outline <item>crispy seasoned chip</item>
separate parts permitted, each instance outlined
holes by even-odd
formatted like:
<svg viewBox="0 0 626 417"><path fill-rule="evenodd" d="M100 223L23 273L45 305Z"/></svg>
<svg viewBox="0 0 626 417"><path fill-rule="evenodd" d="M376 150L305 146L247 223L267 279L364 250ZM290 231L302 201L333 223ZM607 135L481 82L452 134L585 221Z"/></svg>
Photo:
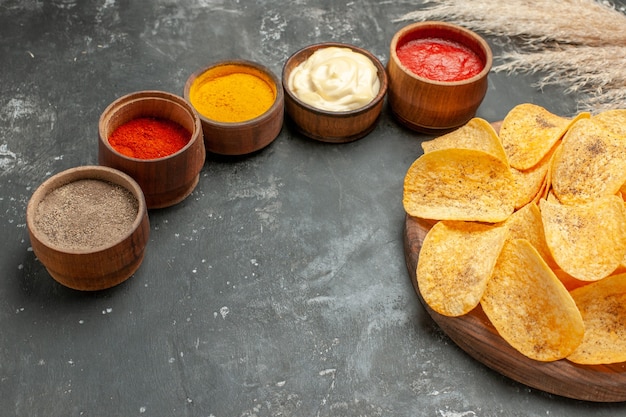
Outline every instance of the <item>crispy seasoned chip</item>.
<svg viewBox="0 0 626 417"><path fill-rule="evenodd" d="M430 230L424 240L419 256L417 268L417 277L418 287L423 299L434 311L447 316L459 316L467 313L478 305L507 235L507 230L504 226L472 222L450 221L440 221Z"/></svg>
<svg viewBox="0 0 626 417"><path fill-rule="evenodd" d="M525 171L521 171L511 167L511 173L514 181L515 203L515 208L517 209L533 201L541 192L545 184L548 167L545 165L538 165L537 167Z"/></svg>
<svg viewBox="0 0 626 417"><path fill-rule="evenodd" d="M554 192L561 202L569 204L583 203L591 201L603 196L614 195L626 181L626 137L615 133L616 128L611 130L607 128L607 123L594 118L578 120L567 132L562 143L562 149L555 157L551 179Z"/></svg>
<svg viewBox="0 0 626 417"><path fill-rule="evenodd" d="M616 135L616 136L620 136L626 140L626 109L610 109L612 110L607 110L597 114L598 115L593 116L594 122L604 124L606 130L610 131Z"/></svg>
<svg viewBox="0 0 626 417"><path fill-rule="evenodd" d="M575 278L570 275L561 269L559 268L553 268L552 270L557 277L563 284L567 290L571 292L573 290L597 281L582 281Z"/></svg>
<svg viewBox="0 0 626 417"><path fill-rule="evenodd" d="M569 293L543 260L539 254L526 239L507 240L497 261L491 278L488 282L481 303L485 313L499 333L511 346L527 357L540 361L552 361L564 358L571 354L582 341L584 332L582 317Z"/></svg>
<svg viewBox="0 0 626 417"><path fill-rule="evenodd" d="M515 106L505 117L499 131L499 135L511 166L520 170L526 170L533 167L543 159L563 136L573 122L581 118L588 118L590 113L581 113L574 118L570 119L555 115L542 107L531 103L526 103Z"/></svg>
<svg viewBox="0 0 626 417"><path fill-rule="evenodd" d="M555 160L560 157L560 153L562 152L562 140L555 147L550 156L550 161L548 165L548 170L546 174L544 186L543 191L536 201L537 205L541 199L547 199L549 195L554 195L552 189L552 175L554 168Z"/></svg>
<svg viewBox="0 0 626 417"><path fill-rule="evenodd" d="M546 195L546 196L544 199L551 203L561 205L561 203L558 199L554 194L552 190L550 190Z"/></svg>
<svg viewBox="0 0 626 417"><path fill-rule="evenodd" d="M486 120L479 118L473 118L460 128L431 140L422 143L422 147L425 153L431 152L436 150L449 148L464 149L472 149L481 150L497 157L508 165L508 160L501 142L494 128Z"/></svg>
<svg viewBox="0 0 626 417"><path fill-rule="evenodd" d="M626 253L624 257L617 268L613 273L612 275L626 273Z"/></svg>
<svg viewBox="0 0 626 417"><path fill-rule="evenodd" d="M470 149L442 149L426 153L419 157L410 167L405 177L403 203L406 212L411 216L429 219L497 222L505 220L514 210L515 196L513 192L513 180L507 165L495 156L482 151Z"/></svg>
<svg viewBox="0 0 626 417"><path fill-rule="evenodd" d="M556 147L546 155L540 162L530 169L522 171L512 167L510 168L514 182L514 190L516 198L515 208L517 209L527 204L532 201L537 201L543 197L545 190L549 183L548 178L549 169L554 151Z"/></svg>
<svg viewBox="0 0 626 417"><path fill-rule="evenodd" d="M588 365L617 363L626 361L626 274L621 274L608 277L572 291L571 295L579 308L585 325L585 334L582 342L578 347L567 359L575 363Z"/></svg>
<svg viewBox="0 0 626 417"><path fill-rule="evenodd" d="M546 241L540 210L533 201L518 210L509 217L504 224L507 228L509 232L509 239L527 239L531 244L539 253L544 261L551 267L556 267L556 263L553 258Z"/></svg>
<svg viewBox="0 0 626 417"><path fill-rule="evenodd" d="M601 279L613 273L623 260L626 252L626 215L623 201L615 195L602 198L587 204L573 205L565 205L554 201L542 200L540 206L547 244L556 262L563 270L577 279L585 281L593 281Z"/></svg>
<svg viewBox="0 0 626 417"><path fill-rule="evenodd" d="M626 271L626 253L620 264L616 270L616 274L617 272L621 273L625 273Z"/></svg>

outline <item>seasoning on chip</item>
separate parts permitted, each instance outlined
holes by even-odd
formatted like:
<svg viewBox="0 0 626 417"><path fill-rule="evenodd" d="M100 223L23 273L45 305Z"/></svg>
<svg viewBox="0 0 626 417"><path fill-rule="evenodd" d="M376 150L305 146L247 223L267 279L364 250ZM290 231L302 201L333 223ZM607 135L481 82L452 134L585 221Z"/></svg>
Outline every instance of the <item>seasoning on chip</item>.
<svg viewBox="0 0 626 417"><path fill-rule="evenodd" d="M473 118L460 128L431 140L422 143L422 147L425 153L431 152L435 150L452 148L461 149L472 149L481 150L497 157L508 165L508 160L501 142L497 134L492 125L485 120L480 118Z"/></svg>
<svg viewBox="0 0 626 417"><path fill-rule="evenodd" d="M508 166L498 158L488 153L472 149L442 149L426 153L417 159L410 167L405 177L403 203L406 212L411 216L429 219L497 222L505 220L514 210L515 198L513 191L513 179Z"/></svg>
<svg viewBox="0 0 626 417"><path fill-rule="evenodd" d="M626 213L623 200L616 196L608 196L586 204L572 205L561 204L553 199L541 201L540 206L547 244L556 262L563 270L577 279L585 281L595 281L608 276L615 271L624 258L626 251Z"/></svg>
<svg viewBox="0 0 626 417"><path fill-rule="evenodd" d="M581 313L585 328L585 333L582 342L573 353L566 358L574 363L589 365L617 363L626 361L626 274L621 274L608 277L572 291L571 295Z"/></svg>
<svg viewBox="0 0 626 417"><path fill-rule="evenodd" d="M593 117L579 120L568 130L563 140L562 149L555 157L552 175L552 185L554 192L561 202L569 204L584 203L591 201L603 196L616 194L626 180L626 136L616 133L616 129L608 129L606 123Z"/></svg>
<svg viewBox="0 0 626 417"><path fill-rule="evenodd" d="M481 302L484 312L501 336L514 348L525 356L538 361L552 361L564 358L571 354L582 341L584 333L584 324L580 313L569 293L543 260L534 247L525 239L514 239L506 242L497 261L492 276L488 282Z"/></svg>
<svg viewBox="0 0 626 417"><path fill-rule="evenodd" d="M507 235L507 229L500 225L454 221L440 221L430 229L423 242L417 266L417 281L420 293L425 302L435 311L445 316L459 316L467 313L478 305Z"/></svg>
<svg viewBox="0 0 626 417"><path fill-rule="evenodd" d="M531 103L526 103L515 106L505 117L499 131L499 135L512 167L521 170L525 170L533 167L543 159L563 136L571 124L581 118L588 118L590 113L581 113L574 118L570 119L555 115L542 107Z"/></svg>

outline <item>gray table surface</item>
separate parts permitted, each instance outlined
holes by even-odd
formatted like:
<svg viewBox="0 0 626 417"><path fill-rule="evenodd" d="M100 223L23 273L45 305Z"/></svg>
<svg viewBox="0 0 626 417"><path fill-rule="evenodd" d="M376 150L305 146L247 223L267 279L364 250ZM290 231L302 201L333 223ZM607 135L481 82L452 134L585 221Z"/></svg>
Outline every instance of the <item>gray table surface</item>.
<svg viewBox="0 0 626 417"><path fill-rule="evenodd" d="M223 59L240 58L261 62L279 75L286 58L302 46L323 41L341 41L364 47L387 63L390 39L403 24L394 19L423 5L418 1L316 0L282 1L157 0L150 2L119 0L1 0L0 5L0 303L0 416L352 416L606 416L626 413L626 404L596 404L567 399L534 390L493 372L464 353L431 320L414 293L405 264L402 239L404 213L401 202L403 177L409 165L420 155L423 136L400 127L386 106L376 129L364 139L341 146L319 143L299 135L287 120L277 141L257 154L237 159L208 155L197 189L183 202L171 208L150 211L151 236L144 264L130 280L110 290L88 294L70 290L54 282L33 254L25 225L25 207L33 191L48 177L67 168L97 163L97 124L101 111L117 97L136 90L155 89L181 94L187 77L201 66ZM562 116L576 113L575 98L555 87L540 91L532 85L538 76L491 74L489 91L477 115L491 121L500 120L515 104L533 101ZM508 40L487 37L496 56Z"/></svg>

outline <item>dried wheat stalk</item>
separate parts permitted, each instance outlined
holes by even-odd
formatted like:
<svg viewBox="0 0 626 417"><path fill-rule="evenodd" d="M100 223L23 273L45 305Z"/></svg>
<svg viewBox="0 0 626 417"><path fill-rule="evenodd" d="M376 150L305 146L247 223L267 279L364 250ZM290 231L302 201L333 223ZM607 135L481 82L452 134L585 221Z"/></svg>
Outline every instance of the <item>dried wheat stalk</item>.
<svg viewBox="0 0 626 417"><path fill-rule="evenodd" d="M515 41L511 45L513 49L496 58L494 71L540 73L542 77L536 86L541 87L548 85L563 85L566 93L577 93L580 110L596 112L610 108L626 108L626 29L626 15L606 1L586 0L509 0L505 2L498 0L465 1L461 0L432 0L427 8L408 13L396 20L447 20L489 35L507 37Z"/></svg>

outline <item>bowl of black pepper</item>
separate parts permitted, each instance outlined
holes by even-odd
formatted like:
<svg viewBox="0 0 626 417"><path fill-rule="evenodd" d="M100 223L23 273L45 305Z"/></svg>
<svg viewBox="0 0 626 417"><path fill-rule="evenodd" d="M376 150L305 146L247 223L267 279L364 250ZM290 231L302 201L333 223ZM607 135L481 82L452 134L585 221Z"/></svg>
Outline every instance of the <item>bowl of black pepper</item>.
<svg viewBox="0 0 626 417"><path fill-rule="evenodd" d="M150 227L144 195L138 183L125 173L109 167L99 166L80 166L63 171L47 179L35 190L28 203L26 213L27 226L33 252L54 280L65 286L76 290L87 291L103 290L118 285L132 276L142 264L149 236Z"/></svg>

